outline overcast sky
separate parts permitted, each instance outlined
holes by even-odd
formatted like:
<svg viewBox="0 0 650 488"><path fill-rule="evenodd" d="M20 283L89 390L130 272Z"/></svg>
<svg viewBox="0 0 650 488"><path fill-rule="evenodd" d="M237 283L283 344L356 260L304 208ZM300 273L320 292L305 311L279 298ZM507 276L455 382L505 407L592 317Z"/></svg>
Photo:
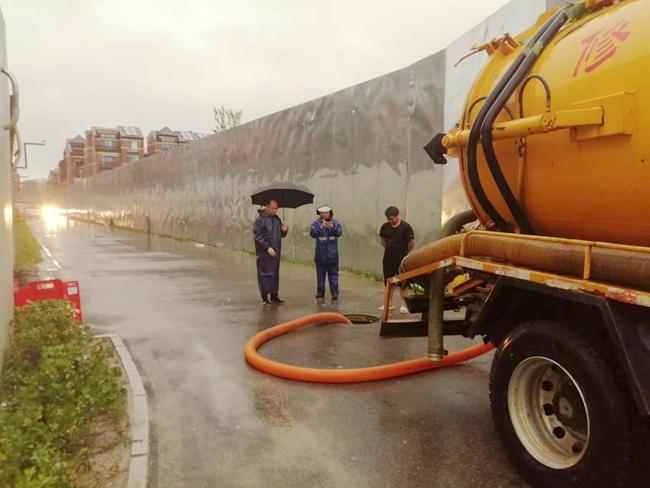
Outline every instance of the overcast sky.
<svg viewBox="0 0 650 488"><path fill-rule="evenodd" d="M174 130L212 131L212 105L242 109L244 122L286 108L408 65L443 48L509 0L103 0L0 0L6 25L9 65L19 79L21 91L21 119L19 125L24 141L46 141L46 147L28 147L29 170L21 174L30 177L45 177L61 158L65 140L92 126L137 125L146 136L150 130L168 126Z"/></svg>

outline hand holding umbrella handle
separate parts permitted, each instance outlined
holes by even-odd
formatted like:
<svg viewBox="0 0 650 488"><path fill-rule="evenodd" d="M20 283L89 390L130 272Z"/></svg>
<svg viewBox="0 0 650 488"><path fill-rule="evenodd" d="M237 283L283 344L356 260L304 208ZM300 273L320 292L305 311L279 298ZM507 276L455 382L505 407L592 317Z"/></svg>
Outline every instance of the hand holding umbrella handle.
<svg viewBox="0 0 650 488"><path fill-rule="evenodd" d="M281 231L284 233L288 232L288 225L286 223L282 223L281 227Z"/></svg>

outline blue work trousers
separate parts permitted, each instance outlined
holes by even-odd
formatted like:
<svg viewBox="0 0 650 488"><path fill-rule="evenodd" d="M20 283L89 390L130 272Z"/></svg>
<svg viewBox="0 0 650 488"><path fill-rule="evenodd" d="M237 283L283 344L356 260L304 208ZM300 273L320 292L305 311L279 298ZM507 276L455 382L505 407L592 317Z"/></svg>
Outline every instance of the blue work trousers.
<svg viewBox="0 0 650 488"><path fill-rule="evenodd" d="M265 299L269 295L277 295L279 290L279 281L280 257L278 256L274 258L267 255L261 255L257 257L257 272L258 284L261 296Z"/></svg>
<svg viewBox="0 0 650 488"><path fill-rule="evenodd" d="M325 281L327 276L329 283L330 291L332 295L338 295L339 291L339 277L338 262L333 262L331 263L316 263L317 277L317 292L320 296L325 294Z"/></svg>

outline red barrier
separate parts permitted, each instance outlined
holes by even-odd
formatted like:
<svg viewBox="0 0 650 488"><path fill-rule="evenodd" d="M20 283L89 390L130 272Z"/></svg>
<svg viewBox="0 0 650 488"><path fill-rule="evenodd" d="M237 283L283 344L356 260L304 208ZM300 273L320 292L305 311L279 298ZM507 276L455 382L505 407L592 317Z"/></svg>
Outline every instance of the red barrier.
<svg viewBox="0 0 650 488"><path fill-rule="evenodd" d="M14 289L14 303L16 307L20 307L29 303L53 299L66 299L73 303L75 307L73 311L73 315L76 321L80 323L83 321L79 288L78 281L70 281L64 282L59 279L47 280L30 282L24 287Z"/></svg>

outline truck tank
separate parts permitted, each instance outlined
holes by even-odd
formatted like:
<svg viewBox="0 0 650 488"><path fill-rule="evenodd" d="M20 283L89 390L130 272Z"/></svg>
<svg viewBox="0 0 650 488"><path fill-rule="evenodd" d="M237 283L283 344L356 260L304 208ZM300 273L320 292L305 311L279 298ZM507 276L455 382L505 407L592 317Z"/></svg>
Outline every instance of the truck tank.
<svg viewBox="0 0 650 488"><path fill-rule="evenodd" d="M506 36L475 47L475 51L488 51L489 59L470 91L457 127L433 140L426 149L438 163L441 152L459 156L462 180L468 198L479 219L489 229L644 246L650 246L650 48L650 2L643 0L625 0L617 3L599 1L587 2L564 10L565 17L545 39L540 33L560 14L558 10L546 12L531 29L513 38ZM496 109L494 121L481 133L481 118L488 109L487 104L499 94L505 97L503 105ZM511 80L511 94L502 85L517 62L528 55L529 69L522 68L518 79ZM486 142L491 137L497 169L488 165ZM472 129L481 134L472 161L471 138ZM472 180L472 163L476 177ZM500 171L503 180L498 185Z"/></svg>

